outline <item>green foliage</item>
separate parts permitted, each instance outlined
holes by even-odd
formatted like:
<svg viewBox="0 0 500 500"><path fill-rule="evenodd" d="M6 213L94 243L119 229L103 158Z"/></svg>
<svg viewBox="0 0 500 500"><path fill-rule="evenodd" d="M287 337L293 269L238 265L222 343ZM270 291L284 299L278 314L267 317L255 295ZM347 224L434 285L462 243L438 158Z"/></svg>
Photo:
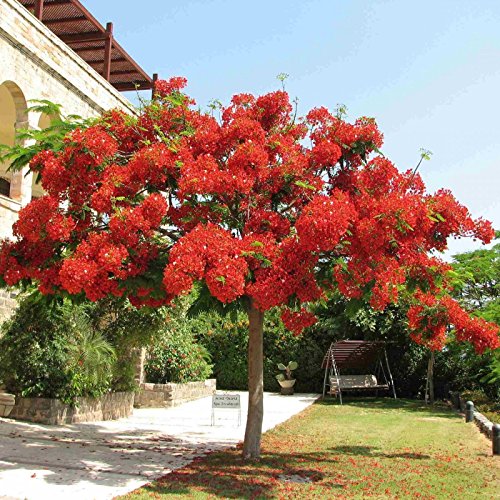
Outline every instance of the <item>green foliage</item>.
<svg viewBox="0 0 500 500"><path fill-rule="evenodd" d="M481 249L459 254L453 256L454 287L453 295L464 307L478 316L500 325L500 242L489 249ZM468 355L469 371L471 375L467 384L463 384L463 389L480 391L492 400L492 404L500 402L500 349L493 353L488 353L480 358L473 353ZM496 240L500 239L500 232L496 231Z"/></svg>
<svg viewBox="0 0 500 500"><path fill-rule="evenodd" d="M213 364L213 375L217 380L217 386L221 389L235 389L246 390L248 386L247 369L248 322L245 315L241 312L231 317L225 317L213 312L201 314L190 322L189 327L209 353Z"/></svg>
<svg viewBox="0 0 500 500"><path fill-rule="evenodd" d="M166 310L145 308L137 309L124 299L106 299L94 304L87 304L92 310L91 316L95 328L100 330L105 338L109 340L115 349L117 357L112 369L112 386L115 391L130 391L136 389L135 376L135 363L140 349L154 342L162 328L165 321Z"/></svg>
<svg viewBox="0 0 500 500"><path fill-rule="evenodd" d="M146 379L148 382L159 383L165 383L170 382L181 383L193 381L204 380L210 376L212 368L209 362L210 357L206 349L202 346L196 343L192 335L186 330L166 330L163 335L154 345L149 348L145 365Z"/></svg>
<svg viewBox="0 0 500 500"><path fill-rule="evenodd" d="M66 302L47 307L46 301L39 299L39 294L35 293L22 299L18 309L12 318L3 324L0 342L0 377L8 391L28 397L40 397L57 398L67 403L73 403L77 396L98 396L112 389L109 371L115 356L113 348L99 333L92 331L89 320L83 307L75 307Z"/></svg>
<svg viewBox="0 0 500 500"><path fill-rule="evenodd" d="M88 317L77 309L70 319L69 325L72 335L68 340L67 348L68 362L68 369L76 374L72 383L78 393L87 394L101 393L100 387L110 387L112 380L112 371L116 358L115 350L108 340L100 332L93 329Z"/></svg>
<svg viewBox="0 0 500 500"><path fill-rule="evenodd" d="M296 391L301 392L320 391L322 386L322 376L321 363L326 349L330 343L330 334L316 333L311 330L297 338L284 327L279 317L279 311L271 310L266 313L264 324L264 390L269 391L276 391L278 387L276 380L276 366L285 357L293 357L301 368L301 375L296 384ZM199 315L196 319L189 322L189 327L198 339L200 343L206 347L212 358L214 376L217 380L217 386L221 389L231 389L246 390L248 386L247 353L248 343L248 320L246 314L242 312L237 313L235 317L224 317L213 312Z"/></svg>
<svg viewBox="0 0 500 500"><path fill-rule="evenodd" d="M60 105L51 102L47 100L31 100L34 104L27 109L27 112L43 113L51 118L51 125L41 130L29 128L18 130L16 134L15 146L0 145L0 162L4 162L10 164L10 170L17 171L28 165L35 155L42 151L58 151L64 146L63 138L70 132L79 127L88 126L92 120L85 120L77 115L72 115L64 116Z"/></svg>
<svg viewBox="0 0 500 500"><path fill-rule="evenodd" d="M67 299L44 296L36 291L22 299L14 316L3 325L0 341L0 379L11 392L26 396L56 398L71 404L79 396L98 396L108 391L130 391L136 389L135 376L135 365L140 348L154 341L164 325L166 310L136 309L125 299L108 299L95 303L84 301L78 304Z"/></svg>
<svg viewBox="0 0 500 500"><path fill-rule="evenodd" d="M296 392L321 392L324 374L321 365L325 352L331 343L343 339L387 340L387 352L398 395L406 397L423 397L429 353L428 348L418 345L408 337L405 305L391 306L382 312L375 311L362 301L345 299L339 294L332 294L329 299L317 305L315 311L319 321L299 337L295 337L285 329L280 320L278 311L270 311L266 313L264 325L264 390L276 391L276 364L285 358L297 360L300 367L300 375L296 383ZM245 390L247 386L247 374L246 357L248 338L248 321L245 313L233 311L225 315L217 314L221 309L217 307L205 314L202 307L186 325L208 350L212 358L214 374L219 388ZM494 398L497 390L482 380L494 358L492 354L478 356L472 347L450 342L443 352L436 353L434 373L435 395L439 398L448 398L450 390L463 390L467 388L482 388Z"/></svg>
<svg viewBox="0 0 500 500"><path fill-rule="evenodd" d="M178 300L174 307L170 309L164 318L159 332L154 341L148 348L145 366L146 378L147 382L160 383L172 382L179 383L208 379L212 372L212 366L210 362L210 356L206 348L196 342L195 328L198 322L197 316L193 319L188 319L187 314L193 304L193 297Z"/></svg>
<svg viewBox="0 0 500 500"><path fill-rule="evenodd" d="M277 368L282 371L286 372L284 373L277 374L275 378L279 381L288 380L292 380L293 378L293 371L297 369L298 367L298 363L294 361L290 361L286 366L282 363L278 363Z"/></svg>
<svg viewBox="0 0 500 500"><path fill-rule="evenodd" d="M454 295L469 311L476 311L486 319L500 323L500 242L489 249L482 249L454 255L453 267L456 277L454 281Z"/></svg>

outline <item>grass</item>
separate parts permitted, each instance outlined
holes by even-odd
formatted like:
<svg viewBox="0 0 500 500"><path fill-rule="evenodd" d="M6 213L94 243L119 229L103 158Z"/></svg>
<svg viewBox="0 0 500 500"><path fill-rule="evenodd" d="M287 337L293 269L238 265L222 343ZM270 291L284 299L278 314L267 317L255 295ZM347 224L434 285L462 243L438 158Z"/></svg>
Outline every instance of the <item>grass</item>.
<svg viewBox="0 0 500 500"><path fill-rule="evenodd" d="M239 450L230 450L212 454L124 497L129 500L139 500L178 497L198 499L213 498L280 498L284 499L401 498L449 499L454 498L500 498L500 457L491 456L491 443L479 433L474 424L465 424L463 419L444 406L426 407L415 400L366 399L349 400L343 407L331 400L319 402L263 436L262 460L248 464L241 459ZM302 483L284 481L282 476L307 481Z"/></svg>

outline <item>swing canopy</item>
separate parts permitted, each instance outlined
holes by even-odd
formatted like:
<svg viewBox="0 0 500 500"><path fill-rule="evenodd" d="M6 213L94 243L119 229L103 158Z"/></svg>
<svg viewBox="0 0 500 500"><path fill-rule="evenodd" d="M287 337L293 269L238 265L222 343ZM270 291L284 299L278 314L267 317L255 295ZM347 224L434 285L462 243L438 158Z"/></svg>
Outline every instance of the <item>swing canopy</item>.
<svg viewBox="0 0 500 500"><path fill-rule="evenodd" d="M375 390L391 390L395 399L396 394L385 347L386 343L381 341L344 340L331 344L323 359L322 367L325 371L323 391L323 397L326 392L326 385L330 387L329 393L339 397L342 404L342 391ZM364 375L341 375L346 372L362 372ZM379 378L383 378L383 383L378 382Z"/></svg>
<svg viewBox="0 0 500 500"><path fill-rule="evenodd" d="M344 340L334 343L332 343L328 351L325 355L322 366L323 369L332 367L332 359L331 352L339 370L362 369L373 369L378 360L385 350L385 342L381 341Z"/></svg>

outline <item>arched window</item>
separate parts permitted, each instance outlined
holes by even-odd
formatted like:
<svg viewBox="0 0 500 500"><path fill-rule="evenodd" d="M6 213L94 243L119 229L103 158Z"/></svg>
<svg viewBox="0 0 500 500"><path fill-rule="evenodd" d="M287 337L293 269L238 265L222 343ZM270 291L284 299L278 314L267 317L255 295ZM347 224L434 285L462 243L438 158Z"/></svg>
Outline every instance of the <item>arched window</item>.
<svg viewBox="0 0 500 500"><path fill-rule="evenodd" d="M8 197L9 197L10 193L10 182L9 180L4 178L0 178L0 195L2 195Z"/></svg>

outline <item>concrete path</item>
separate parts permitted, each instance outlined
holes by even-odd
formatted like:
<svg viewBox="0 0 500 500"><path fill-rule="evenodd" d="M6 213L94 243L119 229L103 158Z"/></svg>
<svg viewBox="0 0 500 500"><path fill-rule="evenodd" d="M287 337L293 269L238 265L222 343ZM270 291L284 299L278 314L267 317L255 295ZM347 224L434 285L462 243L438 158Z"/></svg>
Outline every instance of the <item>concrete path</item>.
<svg viewBox="0 0 500 500"><path fill-rule="evenodd" d="M62 426L50 426L34 424L0 418L0 499L37 499L105 500L129 492L173 470L187 465L190 461L211 451L232 446L242 440L244 435L248 394L241 392L242 406L241 425L238 427L237 410L215 410L215 426L211 425L211 398L205 398L170 409L136 409L131 417L121 420ZM318 396L310 394L299 394L287 397L266 392L264 403L264 432L310 406Z"/></svg>

